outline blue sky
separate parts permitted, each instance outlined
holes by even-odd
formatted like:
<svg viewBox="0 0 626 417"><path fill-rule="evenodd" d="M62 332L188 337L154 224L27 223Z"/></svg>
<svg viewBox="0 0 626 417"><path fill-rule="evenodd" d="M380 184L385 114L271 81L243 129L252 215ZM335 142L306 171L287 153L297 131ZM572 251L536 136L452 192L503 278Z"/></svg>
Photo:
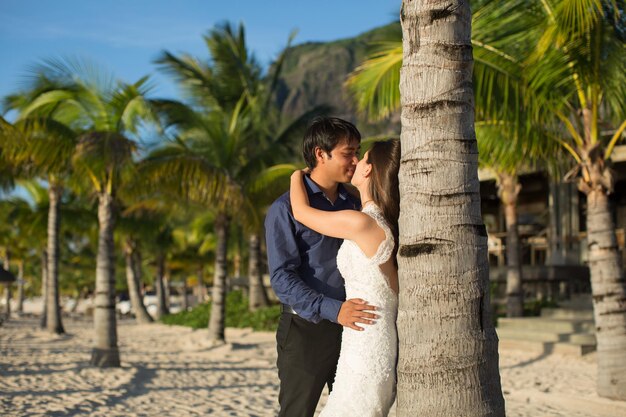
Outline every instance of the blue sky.
<svg viewBox="0 0 626 417"><path fill-rule="evenodd" d="M158 87L154 94L161 96L175 95L175 89L164 76L157 73L152 62L160 51L186 52L205 58L206 52L201 36L216 24L225 20L245 23L248 46L263 64L268 64L285 45L291 30L299 30L294 44L312 41L326 41L350 37L398 19L400 0L318 0L314 1L292 0L223 1L211 0L106 0L0 0L0 48L2 59L0 66L0 97L19 89L28 68L39 60L50 57L84 56L97 62L123 80L131 83L146 74L153 74Z"/></svg>

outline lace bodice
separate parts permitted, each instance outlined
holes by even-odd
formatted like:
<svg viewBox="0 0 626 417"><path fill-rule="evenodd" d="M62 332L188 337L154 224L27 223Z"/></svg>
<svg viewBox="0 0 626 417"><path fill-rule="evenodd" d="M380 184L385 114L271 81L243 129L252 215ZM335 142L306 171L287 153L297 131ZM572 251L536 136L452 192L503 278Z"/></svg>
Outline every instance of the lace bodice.
<svg viewBox="0 0 626 417"><path fill-rule="evenodd" d="M363 208L362 212L373 218L384 231L386 238L379 246L376 252L372 257L368 257L354 241L345 240L339 250L337 257L337 266L345 281L347 299L358 297L363 298L372 303L379 300L383 302L379 307L384 307L390 301L388 297L390 293L396 298L389 285L388 279L382 272L379 266L387 262L393 253L394 243L393 235L380 209L373 203Z"/></svg>
<svg viewBox="0 0 626 417"><path fill-rule="evenodd" d="M337 265L345 281L346 298L360 298L377 307L376 313L381 317L372 325L362 325L363 332L344 327L342 338L341 351L334 385L326 406L319 417L343 417L347 416L378 417L387 416L395 397L397 342L396 321L398 300L380 266L389 260L393 252L394 241L392 233L379 208L372 204L364 207L363 212L372 217L384 231L386 237L372 257L367 257L355 242L348 240L344 241L337 255Z"/></svg>

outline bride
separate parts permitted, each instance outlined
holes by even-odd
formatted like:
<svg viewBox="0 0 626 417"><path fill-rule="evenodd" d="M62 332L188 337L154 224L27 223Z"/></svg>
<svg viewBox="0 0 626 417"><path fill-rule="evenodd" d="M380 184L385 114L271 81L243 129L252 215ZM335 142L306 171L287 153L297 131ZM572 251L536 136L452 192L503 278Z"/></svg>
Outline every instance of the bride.
<svg viewBox="0 0 626 417"><path fill-rule="evenodd" d="M398 175L400 156L400 142L395 140L376 142L358 163L351 182L359 191L363 211L344 210L335 212L318 210L310 207L303 180L304 171L295 171L291 178L290 197L294 218L306 226L324 235L345 239L337 255L337 266L345 281L346 299L359 298L368 304L376 306L377 319L369 326L343 329L341 348L333 389L319 417L378 417L387 416L395 398L397 345L396 323L398 300L397 262L399 202Z"/></svg>

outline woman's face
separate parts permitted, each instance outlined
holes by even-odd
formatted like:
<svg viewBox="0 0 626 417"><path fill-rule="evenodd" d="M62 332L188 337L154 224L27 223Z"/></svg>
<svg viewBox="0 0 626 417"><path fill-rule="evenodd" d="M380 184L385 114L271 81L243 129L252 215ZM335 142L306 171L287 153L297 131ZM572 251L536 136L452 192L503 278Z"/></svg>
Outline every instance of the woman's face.
<svg viewBox="0 0 626 417"><path fill-rule="evenodd" d="M357 163L355 171L351 181L351 184L358 187L364 183L371 170L371 164L367 163L369 151L364 154L362 159Z"/></svg>

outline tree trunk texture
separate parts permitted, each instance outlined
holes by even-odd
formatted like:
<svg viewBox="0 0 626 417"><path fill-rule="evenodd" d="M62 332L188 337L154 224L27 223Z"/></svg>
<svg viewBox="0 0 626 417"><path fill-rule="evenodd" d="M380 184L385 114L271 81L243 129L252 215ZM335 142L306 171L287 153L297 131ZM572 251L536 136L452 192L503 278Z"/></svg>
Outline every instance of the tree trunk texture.
<svg viewBox="0 0 626 417"><path fill-rule="evenodd" d="M214 279L212 291L212 302L208 330L209 328L209 339L217 343L224 342L225 314L226 281L227 275L227 257L229 218L224 214L218 214L215 224L215 231L217 239L217 244Z"/></svg>
<svg viewBox="0 0 626 417"><path fill-rule="evenodd" d="M505 220L507 237L506 241L507 261L506 298L506 303L507 307L506 312L507 317L519 317L523 316L523 295L522 272L520 257L520 242L518 230L517 208L518 196L521 188L517 176L504 173L499 173L498 193L504 207L505 213Z"/></svg>
<svg viewBox="0 0 626 417"><path fill-rule="evenodd" d="M141 269L135 264L139 258L137 244L134 240L130 238L126 240L124 247L125 252L127 285L132 308L137 322L142 323L150 323L154 321L149 314L143 302L140 286L141 279L137 272Z"/></svg>
<svg viewBox="0 0 626 417"><path fill-rule="evenodd" d="M249 265L248 269L249 287L249 307L250 311L254 311L261 307L269 306L269 301L267 293L263 284L263 280L261 268L261 252L260 239L258 234L251 234L249 238Z"/></svg>
<svg viewBox="0 0 626 417"><path fill-rule="evenodd" d="M48 275L47 270L47 250L44 249L41 254L42 284L42 300L43 306L41 319L40 326L43 329L47 328L47 293L48 289L47 279Z"/></svg>
<svg viewBox="0 0 626 417"><path fill-rule="evenodd" d="M60 217L59 206L62 193L62 189L50 183L49 190L49 204L47 238L48 236L47 249L47 301L46 328L50 333L60 334L64 333L61 316L58 267L59 263L59 235Z"/></svg>
<svg viewBox="0 0 626 417"><path fill-rule="evenodd" d="M481 216L479 188L477 147L474 129L472 78L471 17L469 1L403 0L401 14L403 37L403 62L400 85L402 106L401 123L402 161L399 175L401 198L399 265L400 284L398 326L399 345L397 417L430 416L503 416L505 412L498 366L498 341L490 313L487 235Z"/></svg>
<svg viewBox="0 0 626 417"><path fill-rule="evenodd" d="M169 314L167 299L166 301L167 294L165 286L165 255L160 253L157 257L157 273L155 278L155 282L157 298L157 320L161 319L164 315Z"/></svg>
<svg viewBox="0 0 626 417"><path fill-rule="evenodd" d="M23 314L24 294L24 261L21 259L18 263L18 277L17 275L18 283L18 297L16 310L19 315Z"/></svg>
<svg viewBox="0 0 626 417"><path fill-rule="evenodd" d="M120 367L120 358L117 340L115 301L115 270L114 235L115 221L113 196L104 192L99 195L98 216L99 228L96 276L95 309L94 313L95 341L90 363L94 366L101 367Z"/></svg>
<svg viewBox="0 0 626 417"><path fill-rule="evenodd" d="M596 329L598 372L598 394L604 397L620 400L626 400L626 284L608 197L606 191L598 187L587 193L587 240L595 323Z"/></svg>

